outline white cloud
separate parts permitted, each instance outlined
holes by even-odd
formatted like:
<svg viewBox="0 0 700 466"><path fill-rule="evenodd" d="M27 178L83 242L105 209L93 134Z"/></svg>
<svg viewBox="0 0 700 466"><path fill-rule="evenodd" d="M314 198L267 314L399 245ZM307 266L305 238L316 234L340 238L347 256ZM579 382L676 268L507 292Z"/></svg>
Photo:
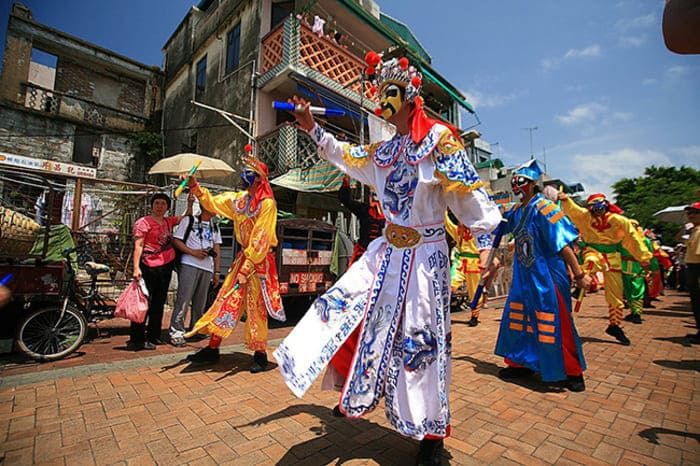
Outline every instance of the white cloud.
<svg viewBox="0 0 700 466"><path fill-rule="evenodd" d="M653 13L648 14L640 16L633 18L624 18L616 22L615 27L618 31L626 31L638 29L642 29L650 27L657 23L656 15Z"/></svg>
<svg viewBox="0 0 700 466"><path fill-rule="evenodd" d="M604 152L599 152L575 154L571 157L570 174L571 180L582 182L587 192L603 192L608 195L612 194L611 185L623 178L631 178L641 176L645 168L654 165L673 165L672 161L666 154L651 150L641 150L630 148L621 149Z"/></svg>
<svg viewBox="0 0 700 466"><path fill-rule="evenodd" d="M581 57L595 57L600 56L601 50L599 44L594 44L583 49L569 49L564 56L564 59L576 58Z"/></svg>
<svg viewBox="0 0 700 466"><path fill-rule="evenodd" d="M682 65L677 65L671 67L667 69L665 73L668 78L673 79L682 77L686 75L689 71L689 67Z"/></svg>
<svg viewBox="0 0 700 466"><path fill-rule="evenodd" d="M642 84L646 86L655 84L659 81L655 78L647 78L642 81Z"/></svg>
<svg viewBox="0 0 700 466"><path fill-rule="evenodd" d="M630 121L634 118L634 114L629 112L614 112L611 116L611 120L619 122L626 122Z"/></svg>
<svg viewBox="0 0 700 466"><path fill-rule="evenodd" d="M638 36L621 36L619 40L619 44L623 47L639 47L646 43L648 39L646 35L640 35Z"/></svg>
<svg viewBox="0 0 700 466"><path fill-rule="evenodd" d="M486 93L473 89L471 90L461 90L467 101L472 104L476 108L491 108L500 107L505 105L516 99L518 95L514 93L504 94L498 94Z"/></svg>
<svg viewBox="0 0 700 466"><path fill-rule="evenodd" d="M589 46L581 49L570 48L562 57L552 58L546 58L541 60L542 67L546 70L557 68L561 63L568 60L583 59L588 59L600 56L602 52L599 44L593 44Z"/></svg>
<svg viewBox="0 0 700 466"><path fill-rule="evenodd" d="M596 102L590 102L588 103L579 105L568 111L567 115L556 115L555 120L564 125L570 126L578 124L592 122L608 110L606 106Z"/></svg>
<svg viewBox="0 0 700 466"><path fill-rule="evenodd" d="M691 145L674 148L671 151L673 154L678 156L680 160L675 165L685 165L689 166L696 167L700 166L700 145Z"/></svg>

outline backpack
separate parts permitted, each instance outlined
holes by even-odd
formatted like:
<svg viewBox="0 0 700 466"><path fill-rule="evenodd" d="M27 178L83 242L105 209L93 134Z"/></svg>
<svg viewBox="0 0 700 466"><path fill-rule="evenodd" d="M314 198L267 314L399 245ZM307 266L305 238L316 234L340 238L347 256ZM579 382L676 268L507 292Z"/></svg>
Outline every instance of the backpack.
<svg viewBox="0 0 700 466"><path fill-rule="evenodd" d="M193 226L193 215L187 216L188 222L185 232L181 241L186 245L188 239L191 233ZM179 273L181 264L181 260L183 253L176 248L174 248L176 252L176 257L174 262L174 266L175 270ZM213 236L220 231L217 223L209 219L210 228ZM200 224L202 219L199 219Z"/></svg>

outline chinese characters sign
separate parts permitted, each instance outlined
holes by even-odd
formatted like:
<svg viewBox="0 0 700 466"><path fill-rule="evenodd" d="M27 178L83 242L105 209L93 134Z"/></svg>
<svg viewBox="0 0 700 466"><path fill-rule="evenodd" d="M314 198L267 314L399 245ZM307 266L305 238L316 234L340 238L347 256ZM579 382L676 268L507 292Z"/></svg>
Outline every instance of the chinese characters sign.
<svg viewBox="0 0 700 466"><path fill-rule="evenodd" d="M71 176L93 178L97 178L97 171L95 168L35 158L0 152L0 165L17 167L21 168Z"/></svg>

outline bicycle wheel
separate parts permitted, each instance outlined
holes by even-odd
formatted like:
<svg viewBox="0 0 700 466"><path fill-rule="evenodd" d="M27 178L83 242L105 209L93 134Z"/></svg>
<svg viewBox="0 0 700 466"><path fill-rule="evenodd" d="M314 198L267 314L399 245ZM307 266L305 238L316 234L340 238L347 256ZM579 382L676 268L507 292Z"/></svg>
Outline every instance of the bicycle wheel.
<svg viewBox="0 0 700 466"><path fill-rule="evenodd" d="M27 316L25 320L21 322L17 334L17 341L19 349L28 356L33 359L41 361L50 361L60 359L68 355L81 346L87 334L87 324L82 314L72 306L67 306L65 313L61 313L61 307L53 307L38 309Z"/></svg>

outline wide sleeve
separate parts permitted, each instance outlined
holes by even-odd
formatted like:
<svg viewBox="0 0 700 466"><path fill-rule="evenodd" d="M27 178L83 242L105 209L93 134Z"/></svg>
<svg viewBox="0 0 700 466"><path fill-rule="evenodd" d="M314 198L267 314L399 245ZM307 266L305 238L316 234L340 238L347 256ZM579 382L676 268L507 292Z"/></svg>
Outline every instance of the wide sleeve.
<svg viewBox="0 0 700 466"><path fill-rule="evenodd" d="M491 234L501 221L502 217L499 210L483 188L483 184L471 163L463 146L452 134L449 130L445 129L432 155L435 166L435 175L442 187L447 205L461 223L470 228L476 239L478 250L489 249L492 245L492 239Z"/></svg>
<svg viewBox="0 0 700 466"><path fill-rule="evenodd" d="M206 210L215 214L220 215L229 219L233 219L235 214L233 208L233 203L240 194L237 192L227 192L217 195L212 195L208 189L196 184L192 189L192 191L198 199L200 203Z"/></svg>
<svg viewBox="0 0 700 466"><path fill-rule="evenodd" d="M590 218L590 214L587 209L580 206L574 201L569 197L568 197L561 201L561 207L565 215L569 217L572 222L580 228L588 222Z"/></svg>
<svg viewBox="0 0 700 466"><path fill-rule="evenodd" d="M622 246L637 260L635 261L649 263L653 255L651 251L649 251L644 242L644 237L638 230L633 222L629 219L623 216L615 214L611 216L610 222L616 227L618 237L621 241Z"/></svg>
<svg viewBox="0 0 700 466"><path fill-rule="evenodd" d="M536 205L537 212L535 219L540 245L549 257L559 254L563 248L569 245L575 241L579 234L574 224L556 204L546 199L541 199Z"/></svg>
<svg viewBox="0 0 700 466"><path fill-rule="evenodd" d="M317 145L319 155L330 162L344 172L357 180L361 183L376 188L374 172L374 165L372 161L372 156L378 144L374 144L362 146L358 145L352 145L346 142L340 142L331 134L318 124L315 124L314 128L308 133Z"/></svg>
<svg viewBox="0 0 700 466"><path fill-rule="evenodd" d="M240 270L242 274L248 275L254 271L254 265L261 263L265 259L271 248L277 245L276 233L277 213L277 209L275 201L269 198L262 201L261 207L252 230L249 243L247 247L243 249L245 260Z"/></svg>

